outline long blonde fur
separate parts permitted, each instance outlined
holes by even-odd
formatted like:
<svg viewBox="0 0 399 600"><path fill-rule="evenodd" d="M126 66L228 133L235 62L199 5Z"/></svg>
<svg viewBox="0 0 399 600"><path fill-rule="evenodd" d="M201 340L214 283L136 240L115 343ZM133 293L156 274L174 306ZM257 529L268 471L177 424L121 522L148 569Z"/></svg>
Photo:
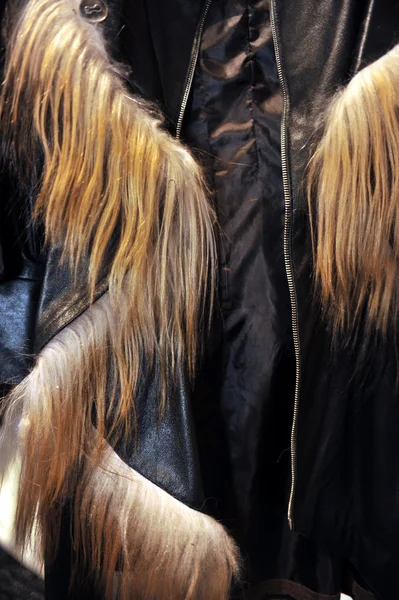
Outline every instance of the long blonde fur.
<svg viewBox="0 0 399 600"><path fill-rule="evenodd" d="M373 332L385 335L390 327L394 326L399 310L399 141L398 111L399 107L399 48L397 45L392 51L359 72L344 89L337 94L327 112L323 136L310 163L308 185L308 193L311 216L316 281L326 316L331 326L335 338L345 335L347 340L360 333L358 325L362 324L362 336L368 338Z"/></svg>
<svg viewBox="0 0 399 600"><path fill-rule="evenodd" d="M48 556L56 552L62 508L72 498L75 551L97 575L108 599L118 569L122 598L225 600L237 562L235 546L219 524L179 503L126 466L109 448L122 436L134 435L131 419L139 381L150 374L155 365L160 369L159 401L160 415L171 392L177 367L183 365L192 377L206 298L212 298L215 256L212 214L200 170L186 149L163 130L160 117L142 100L130 94L124 82L124 70L109 58L100 27L83 19L77 0L30 0L12 18L0 104L2 159L13 164L23 181L34 182L36 194L34 217L43 223L47 246L62 244L64 261L93 293L98 279L106 273L109 291L44 347L31 374L15 389L5 403L4 427L11 427L22 410L23 438L21 479L17 516L17 539L22 546L34 527ZM88 261L88 273L80 267Z"/></svg>
<svg viewBox="0 0 399 600"><path fill-rule="evenodd" d="M216 521L184 505L129 467L119 458L92 423L92 399L98 415L105 411L100 387L107 385L104 348L112 344L112 336L118 320L111 304L109 294L105 294L89 309L55 337L42 352L33 371L14 391L9 399L4 428L9 429L21 422L21 477L16 522L17 541L23 547L27 540L26 533L34 529L42 552L48 555L56 551L63 507L68 499L72 500L72 541L77 559L94 573L106 599L112 598L115 580L119 581L118 598L144 600L226 600L233 576L238 573L238 555L234 542Z"/></svg>
<svg viewBox="0 0 399 600"><path fill-rule="evenodd" d="M129 297L129 309L126 313L127 322L120 327L120 347L130 349L124 355L132 357L145 353L149 364L156 354L162 357L163 385L172 378L176 362L186 359L190 375L194 372L199 317L209 282L213 281L214 245L212 227L212 212L207 202L200 169L186 149L163 130L160 117L141 99L130 94L125 86L123 69L110 60L98 25L91 24L80 15L78 0L29 0L21 14L7 44L6 68L0 103L0 112L3 150L9 163L14 155L14 162L32 178L42 154L43 164L37 176L38 193L35 203L35 215L43 220L47 244L63 244L65 258L77 274L83 256L89 255L88 274L78 274L86 278L93 291L104 264L109 268L109 290L114 302L118 303L124 289ZM131 363L120 360L120 379L135 383L138 375ZM130 403L130 395L125 398L125 387L122 383L122 400Z"/></svg>

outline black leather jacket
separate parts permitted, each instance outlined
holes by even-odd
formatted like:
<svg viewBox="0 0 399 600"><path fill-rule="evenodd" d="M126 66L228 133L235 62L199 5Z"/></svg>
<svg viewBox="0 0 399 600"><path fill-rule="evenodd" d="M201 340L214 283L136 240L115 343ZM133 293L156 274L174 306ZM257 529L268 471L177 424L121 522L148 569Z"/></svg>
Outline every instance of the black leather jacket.
<svg viewBox="0 0 399 600"><path fill-rule="evenodd" d="M344 349L334 353L312 295L312 268L307 209L302 184L316 122L337 87L347 82L361 67L385 53L399 39L399 1L276 0L255 2L240 0L137 0L133 2L113 1L108 38L115 54L132 68L132 85L161 106L173 131L198 150L209 175L222 228L220 283L220 308L193 395L189 392L182 374L179 400L158 429L147 394L143 393L139 449L124 454L124 460L187 504L198 507L208 498L208 510L227 524L235 533L248 560L249 598L260 599L269 594L289 594L296 598L336 598L345 589L358 598L394 599L399 576L399 528L398 509L399 470L397 466L399 414L393 352L387 344L358 369L353 355ZM23 207L13 204L13 192L3 176L1 211L2 280L0 284L0 375L4 388L24 377L34 355L63 327L88 307L87 290L72 285L66 272L59 269L56 248L44 257L40 233L30 226L30 201ZM252 130L244 141L234 123L239 110L247 110ZM234 107L226 137L220 138L218 112ZM242 52L248 60L240 70L214 69L211 88L211 64L236 65ZM60 598L60 584L49 579L52 597ZM261 94L274 99L273 108L263 108ZM238 103L238 89L253 92ZM230 165L242 163L247 167L237 174ZM255 212L241 212L251 202ZM222 104L211 104L212 93ZM261 234L254 222L262 220Z"/></svg>

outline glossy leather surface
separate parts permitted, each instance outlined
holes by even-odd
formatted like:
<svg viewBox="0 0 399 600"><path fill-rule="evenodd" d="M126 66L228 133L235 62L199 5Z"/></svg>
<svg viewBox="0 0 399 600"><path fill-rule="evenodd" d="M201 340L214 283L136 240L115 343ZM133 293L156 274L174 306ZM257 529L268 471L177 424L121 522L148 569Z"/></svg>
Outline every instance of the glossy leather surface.
<svg viewBox="0 0 399 600"><path fill-rule="evenodd" d="M34 329L43 272L41 253L40 234L31 223L31 204L29 197L26 203L15 190L7 176L3 174L0 181L1 196L0 213L0 230L2 270L0 281L0 387L3 391L9 386L22 380L32 364L34 349Z"/></svg>
<svg viewBox="0 0 399 600"><path fill-rule="evenodd" d="M46 266L36 319L34 347L35 353L39 352L48 342L55 335L89 307L89 292L86 283L87 271L82 264L82 271L75 279L65 262L61 262L61 248L55 247L46 253ZM107 282L104 271L96 287L95 300L107 290Z"/></svg>
<svg viewBox="0 0 399 600"><path fill-rule="evenodd" d="M142 380L136 401L137 411L137 435L131 437L127 444L117 446L116 451L126 463L180 500L193 507L200 508L203 503L202 487L198 469L198 460L190 406L190 388L181 371L173 391L169 398L167 409L162 419L159 418L159 402L158 383L159 379L156 370L146 381ZM60 250L55 248L48 254L37 319L35 340L37 352L59 331L81 314L88 307L89 299L87 288L81 285L82 278L75 281L65 265L60 267ZM107 280L103 277L95 289L97 298L107 290Z"/></svg>
<svg viewBox="0 0 399 600"><path fill-rule="evenodd" d="M397 596L398 552L398 412L392 346L379 349L356 373L354 357L343 350L332 355L328 336L313 304L308 220L301 184L317 122L332 93L360 67L384 53L398 39L399 2L387 0L276 0L279 46L290 105L288 128L290 180L293 198L292 252L298 301L302 365L297 446L298 474L294 508L296 535L287 531L286 512L290 479L289 440L292 412L294 374L289 307L282 251L283 207L279 138L281 106L265 1L215 0L204 33L201 58L186 118L185 139L198 148L209 173L221 226L220 306L196 391L195 420L205 492L210 511L232 527L246 550L253 584L266 579L286 578L328 595L337 595L343 587L344 560L351 560L377 598L391 600ZM137 0L114 5L108 27L111 48L132 67L131 84L160 105L172 124L176 122L190 54L204 0ZM125 460L189 504L199 503L201 485L192 430L191 400L183 377L174 408L162 427L156 428L154 417L143 400L142 455L119 449ZM34 282L46 281L40 295L36 345L37 349L86 307L85 290L73 290L50 255L46 275L39 274L40 264L35 255ZM31 341L33 317L21 318L23 339ZM3 261L6 266L8 249L2 233ZM20 296L26 309L33 296Z"/></svg>
<svg viewBox="0 0 399 600"><path fill-rule="evenodd" d="M283 103L271 36L269 1L213 2L207 18L184 131L185 140L197 149L208 174L220 226L219 314L215 315L211 341L196 386L196 425L205 493L210 509L234 530L249 567L245 575L249 598L264 598L266 594L288 594L295 598L338 598L351 572L341 553L288 529L287 512L291 479L290 444L295 375L291 331L291 315L283 251L284 223L284 199L281 168L280 130Z"/></svg>
<svg viewBox="0 0 399 600"><path fill-rule="evenodd" d="M280 128L282 100L274 57L267 1L241 3L215 2L211 6L205 27L197 69L193 84L191 105L187 111L184 135L189 144L196 147L205 166L214 195L214 201L220 227L219 243L220 253L218 308L215 315L212 336L197 384L196 420L206 495L217 498L215 509L225 518L229 516L246 541L259 524L253 521L256 506L265 500L262 481L289 444L289 425L292 413L293 379L292 341L288 291L284 268L283 245L284 202L280 158ZM282 398L279 407L271 400L276 397Z"/></svg>
<svg viewBox="0 0 399 600"><path fill-rule="evenodd" d="M160 104L163 112L169 119L171 130L175 130L178 117L195 35L202 11L205 4L205 0L170 0L163 2L156 0L124 0L121 19L123 26L119 38L122 55L132 69L132 84L140 88L146 97Z"/></svg>
<svg viewBox="0 0 399 600"><path fill-rule="evenodd" d="M1 313L0 334L0 381L3 387L21 380L27 373L37 354L55 335L83 312L89 306L89 295L86 283L87 270L83 267L77 278L72 277L67 265L60 263L61 249L56 247L47 250L43 248L40 231L31 224L32 204L26 191L19 190L19 195L12 192L9 182L4 175L1 207L2 215L0 240L4 248L3 257L4 269L3 278L0 282L0 309ZM157 376L155 372L151 381L143 383L137 402L139 428L136 445L133 439L124 447L117 447L118 454L131 466L180 500L193 507L200 508L203 503L202 487L198 469L198 460L190 406L190 389L183 373L179 373L178 380L163 419L159 419L159 401L157 391ZM121 20L119 1L115 0L109 4L110 13L101 25L110 41L114 54L118 52L115 43ZM106 272L108 268L105 264L96 291L95 300L107 290ZM7 163L3 170L7 174Z"/></svg>
<svg viewBox="0 0 399 600"><path fill-rule="evenodd" d="M136 400L137 416L137 435L131 437L127 446L118 443L114 449L130 466L186 504L197 509L203 509L204 499L198 461L198 457L191 405L191 389L182 370L178 373L174 391L170 393L164 415L159 418L159 395L158 384L159 378L156 367L147 382L142 381Z"/></svg>
<svg viewBox="0 0 399 600"><path fill-rule="evenodd" d="M368 585L378 598L389 600L397 595L399 566L399 504L396 491L399 485L399 470L396 458L399 453L399 397L395 372L395 346L392 338L361 355L358 347L351 352L344 346L332 351L331 340L322 321L317 303L313 302L311 251L306 203L301 185L319 118L326 104L339 86L346 83L356 70L385 53L399 37L398 2L337 2L330 0L304 2L298 11L298 3L287 0L277 0L277 16L282 65L289 97L290 109L288 123L289 157L293 204L292 252L298 307L301 360L301 376L297 438L297 474L293 516L296 530L338 551L355 565Z"/></svg>

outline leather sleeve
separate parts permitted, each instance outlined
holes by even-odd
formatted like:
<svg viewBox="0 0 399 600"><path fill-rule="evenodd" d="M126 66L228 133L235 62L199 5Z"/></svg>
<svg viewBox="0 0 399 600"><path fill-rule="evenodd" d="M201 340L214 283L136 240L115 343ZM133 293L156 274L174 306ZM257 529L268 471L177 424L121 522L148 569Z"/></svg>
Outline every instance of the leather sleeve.
<svg viewBox="0 0 399 600"><path fill-rule="evenodd" d="M32 218L29 201L23 206L19 194L5 174L1 181L1 206L0 233L1 255L0 304L0 385L3 389L22 380L27 373L33 359L33 340L38 298L40 290L43 270L40 257L41 251L40 234L32 224Z"/></svg>

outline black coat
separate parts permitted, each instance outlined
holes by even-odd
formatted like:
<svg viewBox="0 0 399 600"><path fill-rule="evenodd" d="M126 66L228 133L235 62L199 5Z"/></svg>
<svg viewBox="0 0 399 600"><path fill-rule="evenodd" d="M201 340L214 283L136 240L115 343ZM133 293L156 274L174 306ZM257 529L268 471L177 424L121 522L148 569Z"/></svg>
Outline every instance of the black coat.
<svg viewBox="0 0 399 600"><path fill-rule="evenodd" d="M399 3L391 1L271 0L271 19L269 1L210 0L112 2L108 35L114 55L131 66L131 86L159 105L167 117L170 129L195 149L206 170L220 224L220 258L219 299L211 333L193 393L188 388L182 375L179 399L158 429L155 411L151 412L151 390L144 390L139 406L140 447L123 453L124 460L186 504L204 509L224 522L234 532L244 554L248 598L261 599L270 594L288 594L297 599L336 599L343 590L358 598L391 600L396 594L399 565L396 439L398 416L394 354L388 343L359 367L354 354L342 349L334 353L312 293L312 266L307 209L302 184L317 119L340 84L345 84L361 67L385 53L396 42L399 29ZM3 272L0 288L1 324L0 334L1 380L5 387L24 378L34 355L62 328L88 307L88 291L72 285L67 272L59 268L56 248L43 255L40 231L33 230L29 219L31 201L16 203L5 174L2 185L1 237ZM66 592L69 553L66 540L56 569L48 575L48 598L61 598Z"/></svg>

